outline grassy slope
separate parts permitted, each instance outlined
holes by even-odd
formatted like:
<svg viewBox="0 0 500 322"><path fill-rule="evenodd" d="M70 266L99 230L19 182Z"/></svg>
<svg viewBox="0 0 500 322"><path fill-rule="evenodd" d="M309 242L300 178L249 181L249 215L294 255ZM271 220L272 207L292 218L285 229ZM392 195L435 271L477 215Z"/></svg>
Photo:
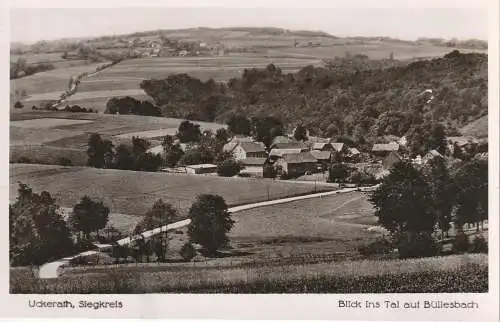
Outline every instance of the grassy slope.
<svg viewBox="0 0 500 322"><path fill-rule="evenodd" d="M10 131L10 158L15 161L22 156L45 163L52 163L60 157L65 157L70 159L74 165L85 165L87 160L85 152L87 147L88 133L95 132L113 140L116 144L119 140L115 140L114 136L122 134L145 131L165 129L176 129L183 120L177 119L124 115L118 116L81 113L53 112L16 113L11 116ZM25 126L22 120L32 120L41 118L62 118L88 120L93 121L87 123L67 125L59 125L54 127L42 126ZM214 131L224 125L214 123L198 122L202 130L210 129Z"/></svg>
<svg viewBox="0 0 500 322"><path fill-rule="evenodd" d="M488 116L484 116L468 124L462 128L460 130L461 133L466 136L473 136L479 138L487 138L488 136Z"/></svg>
<svg viewBox="0 0 500 322"><path fill-rule="evenodd" d="M161 198L166 202L170 202L181 209L188 209L197 194L205 193L218 194L224 197L229 205L267 200L267 187L269 187L269 198L276 198L313 191L314 187L309 184L299 184L240 178L226 178L214 176L182 175L172 175L165 173L151 173L128 171L73 167L67 167L21 164L10 164L10 199L16 198L17 180L31 185L35 191L46 190L53 194L60 205L71 207L82 197L86 194L94 198L101 199L110 207L111 211L136 215L142 215L157 199Z"/></svg>
<svg viewBox="0 0 500 322"><path fill-rule="evenodd" d="M488 256L483 254L467 255L401 260L374 261L370 260L320 263L286 264L275 267L271 265L254 265L250 264L238 267L208 267L191 263L162 265L89 268L77 268L68 270L65 277L52 280L40 280L35 278L28 269L11 269L10 280L10 293L167 293L171 292L182 293L213 293L341 293L430 292L488 292Z"/></svg>

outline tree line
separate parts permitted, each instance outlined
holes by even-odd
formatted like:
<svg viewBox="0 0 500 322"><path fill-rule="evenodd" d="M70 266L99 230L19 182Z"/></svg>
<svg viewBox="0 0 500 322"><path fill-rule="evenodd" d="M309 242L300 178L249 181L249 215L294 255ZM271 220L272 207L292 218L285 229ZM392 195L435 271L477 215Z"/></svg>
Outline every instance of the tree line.
<svg viewBox="0 0 500 322"><path fill-rule="evenodd" d="M436 238L436 234L442 238L447 236L453 222L458 233L457 238L464 239L463 228L465 224L475 225L478 231L483 222L488 219L488 164L486 160L474 159L461 163L450 170L441 158L433 158L428 167L417 168L407 162L396 164L388 176L383 179L379 188L371 195L370 200L375 207L379 223L390 232L401 257L411 257L430 256L438 254L439 248Z"/></svg>

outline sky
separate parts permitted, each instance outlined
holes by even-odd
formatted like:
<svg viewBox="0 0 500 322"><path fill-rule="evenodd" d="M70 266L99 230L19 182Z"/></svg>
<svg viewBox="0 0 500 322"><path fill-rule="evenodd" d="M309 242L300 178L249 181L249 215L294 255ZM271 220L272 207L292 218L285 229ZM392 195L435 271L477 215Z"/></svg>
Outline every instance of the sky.
<svg viewBox="0 0 500 322"><path fill-rule="evenodd" d="M410 6L369 8L365 7L311 8L223 8L206 7L188 8L79 8L10 8L10 29L11 41L29 43L44 39L46 40L71 37L88 37L119 34L158 29L172 29L196 27L230 27L234 26L279 27L288 29L319 30L338 36L384 36L412 40L421 37L451 38L466 39L471 38L488 39L488 12L486 8L474 7L457 8L429 6L425 7L416 5Z"/></svg>

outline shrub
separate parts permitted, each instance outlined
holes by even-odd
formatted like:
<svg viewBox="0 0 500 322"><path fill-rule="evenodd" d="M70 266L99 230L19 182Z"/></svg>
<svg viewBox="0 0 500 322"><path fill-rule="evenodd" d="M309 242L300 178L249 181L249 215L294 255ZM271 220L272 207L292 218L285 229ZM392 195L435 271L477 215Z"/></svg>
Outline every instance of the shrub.
<svg viewBox="0 0 500 322"><path fill-rule="evenodd" d="M17 101L14 106L15 108L19 109L24 107L24 105L19 101Z"/></svg>
<svg viewBox="0 0 500 322"><path fill-rule="evenodd" d="M462 232L459 232L454 238L452 242L452 248L454 253L461 253L465 252L470 249L470 245L469 240L466 234Z"/></svg>
<svg viewBox="0 0 500 322"><path fill-rule="evenodd" d="M182 247L180 251L180 254L184 261L189 261L196 256L196 250L194 247L190 242L186 242Z"/></svg>
<svg viewBox="0 0 500 322"><path fill-rule="evenodd" d="M72 165L71 159L70 161L69 159L65 157L62 157L58 158L58 159L57 163L62 166L68 166Z"/></svg>
<svg viewBox="0 0 500 322"><path fill-rule="evenodd" d="M31 159L25 156L22 156L18 158L17 163L32 163Z"/></svg>
<svg viewBox="0 0 500 322"><path fill-rule="evenodd" d="M417 233L404 233L399 236L397 243L398 252L400 258L406 258L425 257L434 256L439 253L438 243L434 238L431 233L427 232L421 232Z"/></svg>
<svg viewBox="0 0 500 322"><path fill-rule="evenodd" d="M237 174L241 171L242 168L240 164L235 160L231 158L231 159L224 160L224 161L217 165L217 174L220 176L227 177L231 177Z"/></svg>
<svg viewBox="0 0 500 322"><path fill-rule="evenodd" d="M368 256L382 254L388 254L392 252L393 246L391 242L386 239L381 238L369 244L360 246L358 249L359 253L365 256Z"/></svg>
<svg viewBox="0 0 500 322"><path fill-rule="evenodd" d="M474 253L487 253L488 251L488 243L484 236L480 235L474 238L470 248L470 251Z"/></svg>

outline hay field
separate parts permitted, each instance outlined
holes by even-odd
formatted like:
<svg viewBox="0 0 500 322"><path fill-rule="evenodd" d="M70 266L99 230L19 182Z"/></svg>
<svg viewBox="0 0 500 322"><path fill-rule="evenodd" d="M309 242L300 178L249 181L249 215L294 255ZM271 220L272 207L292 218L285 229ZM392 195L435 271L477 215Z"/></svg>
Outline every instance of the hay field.
<svg viewBox="0 0 500 322"><path fill-rule="evenodd" d="M162 136L162 133L174 133L183 120L178 119L125 115L106 115L100 114L36 111L31 111L27 113L16 113L11 116L10 129L10 158L15 161L23 156L49 164L53 164L59 157L63 156L70 159L74 165L85 165L87 144L89 133L100 133L103 138L110 139L116 144L130 139L132 135L144 137L151 137L150 133ZM214 131L227 125L203 122L197 122L202 130L210 130Z"/></svg>
<svg viewBox="0 0 500 322"><path fill-rule="evenodd" d="M215 176L182 175L115 170L75 167L67 167L31 164L10 164L10 196L11 200L15 199L17 192L17 181L29 184L36 191L47 190L56 197L57 201L61 206L72 207L84 195L103 200L106 205L110 207L111 212L124 213L132 215L143 215L153 204L157 199L162 198L165 202L169 202L181 210L188 209L197 194L207 193L221 195L229 205L254 202L267 200L268 197L273 199L310 192L315 189L313 185L273 181L269 179L227 178ZM317 190L328 190L327 188L321 189L320 184Z"/></svg>
<svg viewBox="0 0 500 322"><path fill-rule="evenodd" d="M262 68L273 62L285 72L292 72L308 65L321 65L321 61L313 58L272 58L257 54L238 54L220 57L162 57L133 59L124 61L93 76L83 80L79 86L77 94L69 98L69 103L104 111L106 102L108 97L130 96L143 100L149 98L140 88L141 81L147 79L160 79L165 78L172 74L185 73L205 81L212 78L218 81L226 81L232 77L240 76L245 68Z"/></svg>
<svg viewBox="0 0 500 322"><path fill-rule="evenodd" d="M283 264L276 266L271 262L264 265L248 265L232 267L207 267L196 263L152 264L141 266L132 265L112 266L70 268L66 270L66 275L58 279L44 280L37 279L32 271L27 268L11 268L10 279L10 293L69 293L77 294L108 293L112 294L127 293L286 293L469 293L488 292L488 256L484 254L466 254L449 256L401 260L370 260L335 262Z"/></svg>
<svg viewBox="0 0 500 322"><path fill-rule="evenodd" d="M423 58L440 57L452 51L457 48L451 48L440 46L436 46L428 44L412 44L401 42L392 42L366 41L361 44L354 43L354 44L345 43L319 47L306 47L269 49L269 56L284 56L323 59L334 59L335 56L344 57L348 54L352 55L361 54L366 55L371 59L385 59L389 58L390 54L394 52L394 58L400 60L408 60L414 58ZM474 50L460 49L461 52L487 52L483 50Z"/></svg>

